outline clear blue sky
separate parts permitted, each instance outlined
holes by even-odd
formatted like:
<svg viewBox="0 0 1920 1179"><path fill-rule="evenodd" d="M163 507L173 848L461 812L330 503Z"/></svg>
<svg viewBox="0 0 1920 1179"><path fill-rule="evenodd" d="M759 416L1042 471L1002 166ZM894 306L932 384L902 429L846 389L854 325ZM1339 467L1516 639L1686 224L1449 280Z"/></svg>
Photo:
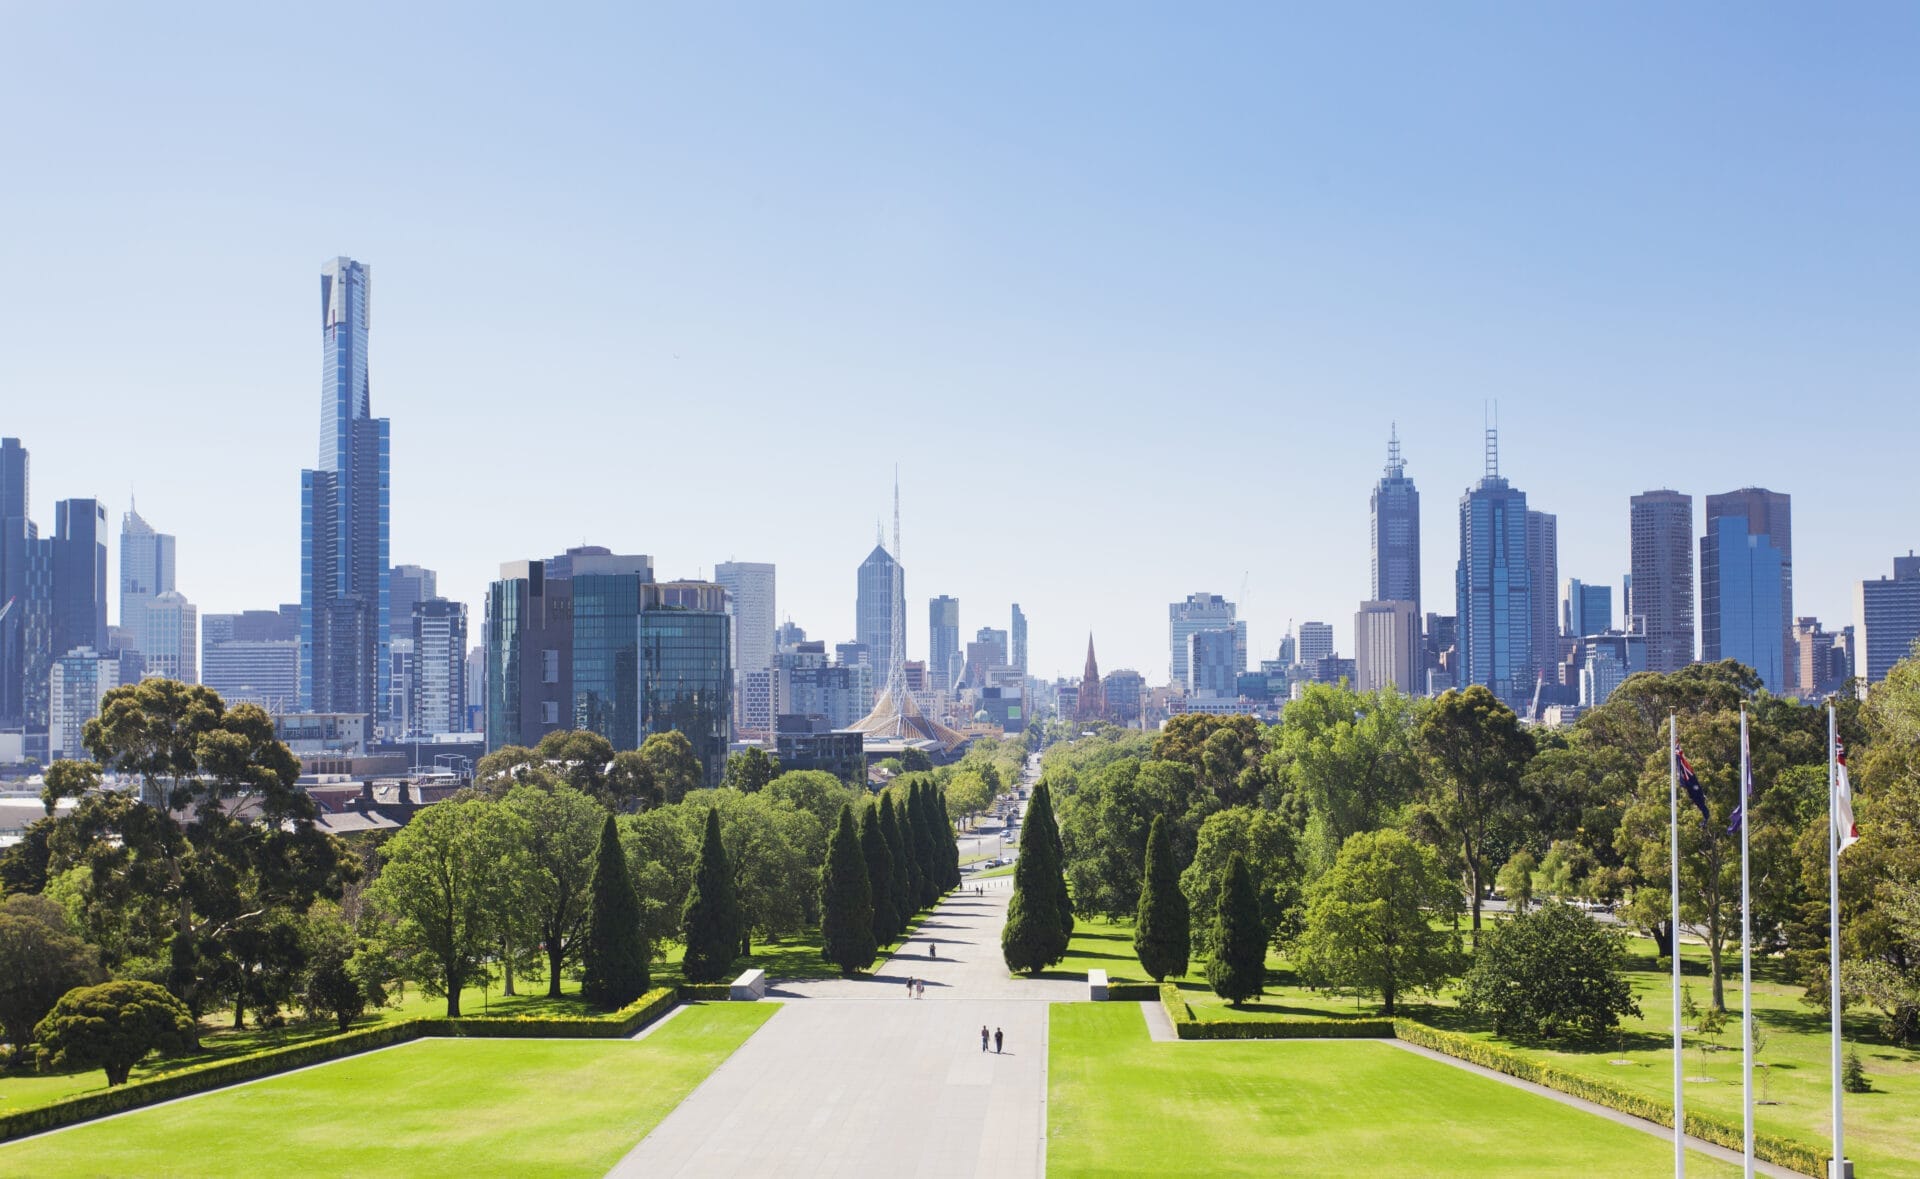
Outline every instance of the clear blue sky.
<svg viewBox="0 0 1920 1179"><path fill-rule="evenodd" d="M1617 584L1627 562L1627 497L1653 485L1703 494L1755 483L1793 494L1798 612L1849 622L1853 584L1920 542L1915 379L1920 369L1920 9L1910 5L1299 6L759 5L565 7L12 4L0 19L1 429L33 450L35 514L48 529L55 498L98 494L117 520L132 488L147 519L180 537L179 583L208 612L297 598L298 475L318 446L318 266L341 252L371 263L374 411L394 419L393 560L437 567L444 592L478 605L498 564L585 541L654 554L663 575L693 575L729 558L778 562L780 610L828 642L852 637L854 577L901 464L913 654L924 653L927 596L958 595L965 633L1027 608L1037 672L1078 671L1091 628L1104 663L1166 677L1166 602L1195 590L1240 594L1256 652L1270 655L1289 619L1330 619L1345 651L1368 574L1367 495L1395 420L1423 498L1425 600L1450 611L1458 494L1479 472L1483 401L1499 399L1505 474L1560 519L1561 573Z"/></svg>

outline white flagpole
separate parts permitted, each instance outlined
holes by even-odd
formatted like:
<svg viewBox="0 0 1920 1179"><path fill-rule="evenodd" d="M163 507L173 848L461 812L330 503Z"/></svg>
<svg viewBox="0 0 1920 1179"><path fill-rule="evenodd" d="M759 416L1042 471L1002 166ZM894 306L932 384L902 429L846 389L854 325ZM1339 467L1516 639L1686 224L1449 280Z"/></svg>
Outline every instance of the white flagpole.
<svg viewBox="0 0 1920 1179"><path fill-rule="evenodd" d="M1683 1179L1685 1172L1685 1133L1680 946L1678 803L1679 784L1678 777L1677 713L1670 713L1669 735L1670 771L1670 952L1672 979L1674 1086L1674 1163L1676 1179Z"/></svg>
<svg viewBox="0 0 1920 1179"><path fill-rule="evenodd" d="M1842 1099L1842 1002L1840 972L1840 901L1838 876L1837 781L1836 767L1837 717L1834 705L1829 702L1829 775L1830 965L1832 1135L1833 1153L1830 1174L1834 1179L1846 1179Z"/></svg>
<svg viewBox="0 0 1920 1179"><path fill-rule="evenodd" d="M1751 768L1747 712L1743 702L1741 712L1741 769L1740 774L1741 812L1741 891L1743 1075L1744 1140L1743 1147L1743 1174L1746 1179L1753 1179L1755 1164L1755 1123L1753 1097L1753 1009L1751 983L1749 836L1752 819Z"/></svg>

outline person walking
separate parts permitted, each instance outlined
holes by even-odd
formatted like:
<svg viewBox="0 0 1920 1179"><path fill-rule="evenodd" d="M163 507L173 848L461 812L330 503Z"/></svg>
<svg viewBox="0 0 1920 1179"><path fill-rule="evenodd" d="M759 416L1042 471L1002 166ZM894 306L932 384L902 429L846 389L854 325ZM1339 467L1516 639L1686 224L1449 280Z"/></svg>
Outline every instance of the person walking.
<svg viewBox="0 0 1920 1179"><path fill-rule="evenodd" d="M931 942L929 944L929 958L933 959L937 958L937 947L938 946Z"/></svg>
<svg viewBox="0 0 1920 1179"><path fill-rule="evenodd" d="M1002 1029L996 1028L993 1035L994 1048L994 1052L999 1055L1002 1051L1003 1037Z"/></svg>
<svg viewBox="0 0 1920 1179"><path fill-rule="evenodd" d="M988 1050L989 1036L989 1030L987 1026L983 1024L981 1031L981 1050L984 1054Z"/></svg>
<svg viewBox="0 0 1920 1179"><path fill-rule="evenodd" d="M906 981L906 986L909 998L915 997L915 978L909 977Z"/></svg>

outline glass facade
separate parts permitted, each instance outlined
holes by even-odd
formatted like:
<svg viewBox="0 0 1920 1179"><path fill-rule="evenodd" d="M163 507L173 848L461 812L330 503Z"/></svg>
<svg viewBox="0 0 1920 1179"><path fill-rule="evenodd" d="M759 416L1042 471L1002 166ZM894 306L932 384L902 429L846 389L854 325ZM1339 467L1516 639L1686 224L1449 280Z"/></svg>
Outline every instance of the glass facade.
<svg viewBox="0 0 1920 1179"><path fill-rule="evenodd" d="M1534 688L1532 639L1535 617L1529 553L1526 496L1497 475L1486 476L1460 500L1460 554L1456 572L1457 630L1460 660L1459 685L1482 684L1516 709L1527 706Z"/></svg>
<svg viewBox="0 0 1920 1179"><path fill-rule="evenodd" d="M668 583L646 586L645 605L638 620L642 660L641 727L649 734L678 730L688 738L702 764L706 785L717 785L723 775L731 727L731 634L723 587L707 583Z"/></svg>
<svg viewBox="0 0 1920 1179"><path fill-rule="evenodd" d="M1790 690L1785 677L1784 637L1781 630L1783 554L1767 534L1750 535L1744 517L1724 516L1713 521L1711 538L1717 559L1718 656L1723 659L1732 659L1755 670L1768 690L1780 695Z"/></svg>
<svg viewBox="0 0 1920 1179"><path fill-rule="evenodd" d="M643 582L638 576L618 574L586 574L573 577L573 679L572 728L600 733L618 750L636 749L640 744L639 665L639 620Z"/></svg>

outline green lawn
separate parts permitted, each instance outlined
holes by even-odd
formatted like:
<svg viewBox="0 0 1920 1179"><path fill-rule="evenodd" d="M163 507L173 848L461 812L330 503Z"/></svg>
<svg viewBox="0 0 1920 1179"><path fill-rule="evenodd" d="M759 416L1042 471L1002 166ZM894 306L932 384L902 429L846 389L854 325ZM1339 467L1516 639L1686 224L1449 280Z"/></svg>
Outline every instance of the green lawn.
<svg viewBox="0 0 1920 1179"><path fill-rule="evenodd" d="M61 1176L273 1176L277 1179L340 1174L601 1176L776 1010L778 1003L693 1005L644 1041L427 1039L0 1147L0 1173L54 1179Z"/></svg>
<svg viewBox="0 0 1920 1179"><path fill-rule="evenodd" d="M1058 1004L1051 1007L1047 1172L1057 1176L1153 1175L1222 1176L1453 1174L1487 1177L1577 1174L1586 1179L1656 1175L1671 1167L1670 1142L1381 1043L1312 1041L1152 1043L1133 1004ZM1691 1176L1736 1175L1739 1170L1693 1154L1687 1168Z"/></svg>

